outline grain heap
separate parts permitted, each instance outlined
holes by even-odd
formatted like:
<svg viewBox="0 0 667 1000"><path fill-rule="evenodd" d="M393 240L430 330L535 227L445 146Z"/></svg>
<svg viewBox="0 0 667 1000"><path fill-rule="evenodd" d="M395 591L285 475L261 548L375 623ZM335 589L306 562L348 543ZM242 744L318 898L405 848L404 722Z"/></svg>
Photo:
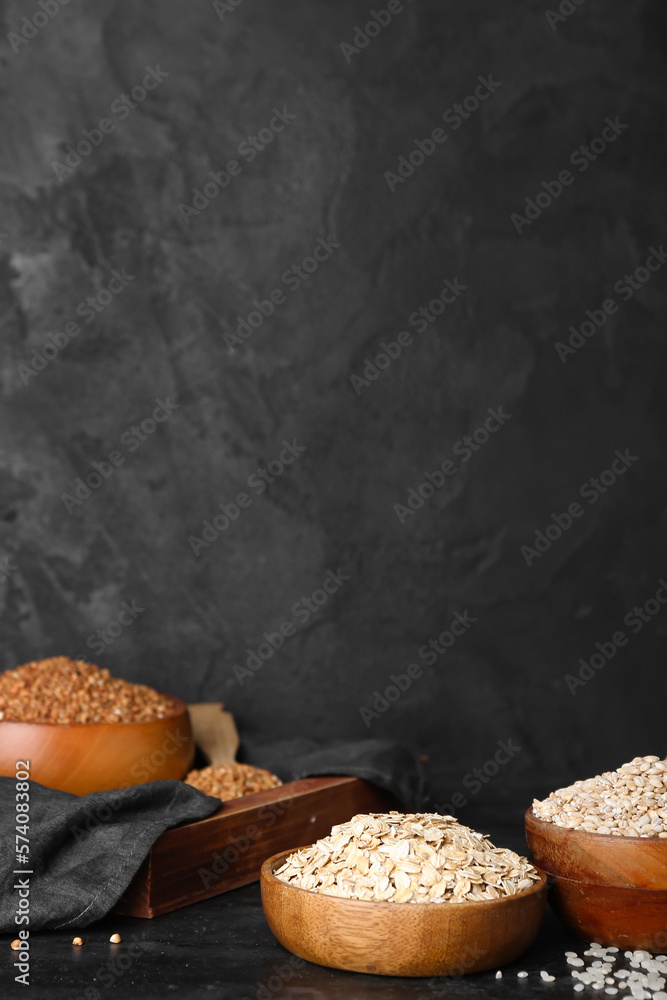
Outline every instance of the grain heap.
<svg viewBox="0 0 667 1000"><path fill-rule="evenodd" d="M579 980L574 986L574 991L583 992L587 986L597 991L604 989L604 993L614 997L622 990L628 991L625 995L636 1000L665 1000L667 994L663 992L667 970L667 956L661 954L653 956L646 950L624 951L622 955L618 947L606 947L596 942L592 942L589 949L583 952L584 956L596 959L587 968L584 960L571 951L565 953L567 963L575 969L571 973L571 978ZM614 969L617 960L620 964Z"/></svg>
<svg viewBox="0 0 667 1000"><path fill-rule="evenodd" d="M596 991L604 991L605 996L624 996L633 1000L667 1000L667 995L664 991L667 974L667 954L653 955L645 950L628 950L621 952L617 946L605 946L597 942L592 942L581 958L575 951L565 951L566 962L572 969L571 978L577 981L573 986L575 992L580 993L589 988ZM538 975L543 982L553 982L557 977L542 969ZM655 947L664 947L667 935L661 930L655 938ZM527 979L530 973L519 970L516 974L519 979ZM495 974L495 979L503 979L503 974L499 969ZM587 966L585 958L594 959Z"/></svg>
<svg viewBox="0 0 667 1000"><path fill-rule="evenodd" d="M654 755L635 758L617 769L554 791L545 800L533 802L533 812L538 819L569 829L578 829L592 833L632 837L659 837L667 840L667 762Z"/></svg>
<svg viewBox="0 0 667 1000"><path fill-rule="evenodd" d="M185 778L186 783L195 787L209 795L220 798L224 801L254 793L266 789L279 786L283 783L277 777L266 770L243 764L231 763L227 764L209 766L199 770L190 771Z"/></svg>
<svg viewBox="0 0 667 1000"><path fill-rule="evenodd" d="M109 723L134 723L152 721L174 714L176 706L172 701L151 688L111 677L108 670L83 661L61 656L39 661L33 661L0 674L0 721L43 723L70 725Z"/></svg>
<svg viewBox="0 0 667 1000"><path fill-rule="evenodd" d="M406 814L391 812L386 814L357 814L349 822L332 827L330 835L289 856L275 874L281 880L310 891L353 899L402 903L453 902L490 900L513 895L530 887L539 877L533 866L524 858L509 850L494 847L486 836L458 823L454 817L428 813Z"/></svg>

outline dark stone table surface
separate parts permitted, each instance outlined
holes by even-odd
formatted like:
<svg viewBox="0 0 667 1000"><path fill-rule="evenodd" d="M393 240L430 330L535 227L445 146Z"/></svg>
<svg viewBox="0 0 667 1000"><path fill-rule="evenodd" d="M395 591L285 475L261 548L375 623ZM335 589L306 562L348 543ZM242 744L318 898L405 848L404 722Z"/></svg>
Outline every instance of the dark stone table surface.
<svg viewBox="0 0 667 1000"><path fill-rule="evenodd" d="M549 908L536 942L519 961L503 968L503 978L496 981L494 971L459 977L409 979L350 973L304 963L296 970L289 965L290 954L275 940L264 918L257 883L150 921L134 918L109 916L81 932L84 947L71 947L73 931L45 932L30 938L34 949L29 990L13 982L12 962L16 959L5 937L0 948L3 999L26 996L34 1000L127 1000L138 997L160 1000L171 998L210 998L216 1000L355 1000L359 998L434 1000L438 998L522 998L534 1000L576 997L563 951L582 949L586 946L569 935ZM131 951L140 952L131 941L135 934L146 947L123 972L113 964ZM557 976L553 983L544 983L538 974L542 968ZM109 936L116 930L123 940L117 947L109 944ZM528 979L516 979L519 969L530 972Z"/></svg>
<svg viewBox="0 0 667 1000"><path fill-rule="evenodd" d="M9 947L9 936L0 938L0 998L28 997L32 1000L128 1000L139 996L148 1000L210 998L216 1000L350 1000L365 998L432 1000L439 998L523 998L527 1000L553 1000L577 996L564 955L565 950L583 951L587 945L571 936L548 907L537 941L519 961L503 968L503 979L495 980L495 971L459 977L409 979L350 973L303 963L295 970L289 953L275 940L263 916L258 883L254 884L151 920L110 915L80 932L85 946L76 949L71 944L75 931L34 933L30 938L32 954L29 990L13 982L15 954ZM496 809L495 813L474 815L475 828L490 832L494 843L525 852L518 809ZM556 976L555 982L543 983L538 973L543 969ZM113 947L108 939L113 932L121 934L122 944ZM517 971L529 971L527 979L517 979ZM472 824L472 816L462 820Z"/></svg>

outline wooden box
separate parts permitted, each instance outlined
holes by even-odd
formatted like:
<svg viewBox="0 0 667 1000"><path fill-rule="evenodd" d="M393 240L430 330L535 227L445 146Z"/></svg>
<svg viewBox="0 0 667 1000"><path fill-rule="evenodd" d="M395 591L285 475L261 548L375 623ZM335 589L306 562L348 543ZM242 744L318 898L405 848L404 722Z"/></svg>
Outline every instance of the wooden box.
<svg viewBox="0 0 667 1000"><path fill-rule="evenodd" d="M150 918L258 880L262 862L275 853L311 843L329 833L332 826L347 821L358 812L383 812L402 807L391 794L358 778L342 776L303 779L224 803L220 812L206 819L165 831L157 840L128 888L114 909L115 913Z"/></svg>

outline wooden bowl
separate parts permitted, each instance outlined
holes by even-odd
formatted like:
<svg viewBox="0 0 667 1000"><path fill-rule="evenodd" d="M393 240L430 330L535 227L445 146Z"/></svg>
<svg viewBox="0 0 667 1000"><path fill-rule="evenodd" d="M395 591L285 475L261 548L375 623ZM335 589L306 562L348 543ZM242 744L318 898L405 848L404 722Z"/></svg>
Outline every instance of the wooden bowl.
<svg viewBox="0 0 667 1000"><path fill-rule="evenodd" d="M550 902L563 921L577 934L586 940L617 947L663 952L667 944L667 839L612 836L562 828L537 818L530 808L525 817L527 842L534 862L546 872L551 889Z"/></svg>
<svg viewBox="0 0 667 1000"><path fill-rule="evenodd" d="M157 780L183 778L194 758L194 742L187 707L181 700L169 695L176 708L171 715L150 722L78 725L0 721L0 775L12 776L16 773L17 761L30 761L30 778L43 785L82 795L90 792L115 789Z"/></svg>
<svg viewBox="0 0 667 1000"><path fill-rule="evenodd" d="M512 897L479 902L418 904L364 901L337 897L311 892L281 881L273 873L296 848L275 855L263 863L260 878L263 909L271 930L282 945L297 956L317 964L344 970L382 975L418 977L472 973L498 967L519 957L535 939L544 912L546 897L546 877L540 872L540 880L530 888Z"/></svg>

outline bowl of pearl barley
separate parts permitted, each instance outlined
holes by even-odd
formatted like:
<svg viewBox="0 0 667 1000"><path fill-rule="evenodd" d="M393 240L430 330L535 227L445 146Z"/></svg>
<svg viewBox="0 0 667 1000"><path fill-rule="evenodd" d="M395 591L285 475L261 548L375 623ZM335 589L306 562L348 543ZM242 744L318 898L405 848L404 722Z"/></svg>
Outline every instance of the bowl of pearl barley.
<svg viewBox="0 0 667 1000"><path fill-rule="evenodd" d="M667 759L644 755L614 769L556 790L543 800L536 800L526 814L526 836L532 858L547 874L551 889L549 898L555 910L569 927L582 938L610 946L665 952L667 944Z"/></svg>

